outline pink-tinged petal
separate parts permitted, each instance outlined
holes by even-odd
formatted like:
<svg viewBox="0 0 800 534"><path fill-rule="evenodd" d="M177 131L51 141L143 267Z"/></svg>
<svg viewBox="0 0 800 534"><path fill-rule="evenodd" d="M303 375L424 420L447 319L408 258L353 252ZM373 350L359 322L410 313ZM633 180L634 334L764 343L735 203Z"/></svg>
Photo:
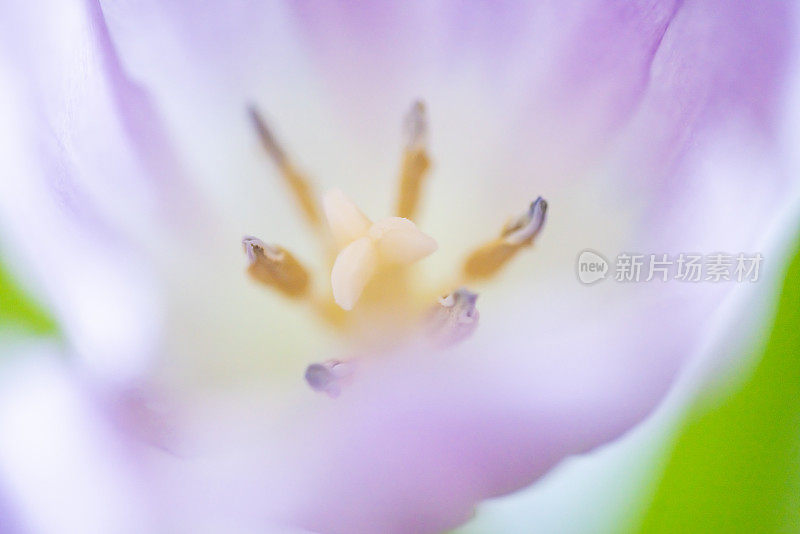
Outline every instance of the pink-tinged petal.
<svg viewBox="0 0 800 534"><path fill-rule="evenodd" d="M137 166L125 157L127 144L114 141L113 133L103 129L116 117L97 79L98 72L85 63L92 49L69 39L92 37L83 27L82 11L67 9L68 3L58 3L65 9L52 14L44 10L39 21L54 31L34 40L32 32L18 43L19 49L3 48L0 57L0 70L9 76L0 77L0 89L4 96L0 103L5 120L0 125L0 149L4 179L0 183L0 234L7 259L13 263L13 270L29 286L35 288L53 311L65 336L83 365L92 373L110 380L127 380L141 375L150 363L155 339L159 333L159 315L152 274L129 237L118 230L118 212L133 208L141 219L149 211L138 204L147 194L141 186L143 177L133 171ZM21 25L2 35L4 39L28 26L10 16L3 18L3 25ZM61 27L52 19L58 12L64 16ZM55 63L63 61L69 65L45 66L48 58ZM23 59L31 60L30 69L20 67ZM14 17L34 14L21 9ZM36 13L45 5L29 6ZM54 58L46 55L51 51L59 51ZM63 49L55 45L61 37Z"/></svg>
<svg viewBox="0 0 800 534"><path fill-rule="evenodd" d="M353 157L312 162L327 175L352 175L352 160L368 172L396 164L389 149L397 144L396 125L400 113L412 99L422 96L430 102L439 180L449 176L465 178L462 168L507 177L521 188L579 176L620 138L639 140L642 152L658 156L681 151L701 123L719 121L721 113L705 113L710 108L751 109L766 120L777 93L790 36L790 9L784 2L687 2L646 0L618 3L592 0L584 2L509 2L487 4L460 2L389 2L373 4L342 2L298 2L285 6L240 2L220 8L183 3L134 9L133 4L106 2L104 9L115 44L123 51L127 65L172 106L187 109L173 115L175 127L183 131L231 132L240 109L253 97L263 101L281 125L315 119L325 125L313 137L292 126L291 137L306 143L290 145L309 159L320 158L306 148L330 144L345 126L358 142L344 146ZM328 129L332 118L318 108L319 103L336 105L336 127ZM666 120L656 125L640 118L648 108ZM227 142L207 132L202 144ZM436 124L447 124L458 136L443 134ZM188 96L183 89L188 81L199 89ZM145 27L151 39L141 40L137 31ZM473 146L485 146L485 154L471 154Z"/></svg>
<svg viewBox="0 0 800 534"><path fill-rule="evenodd" d="M708 134L706 130L723 128L750 131L770 141L782 119L784 92L791 45L794 38L793 27L795 13L786 2L694 2L683 3L663 37L653 57L645 92L621 143L629 153L628 170L653 177L657 189L662 179L675 171L675 162L689 148L699 143L699 136Z"/></svg>
<svg viewBox="0 0 800 534"><path fill-rule="evenodd" d="M358 363L352 385L333 401L326 397L294 403L289 420L260 419L270 406L251 402L225 404L226 424L243 427L243 436L225 432L220 473L202 480L201 487L235 487L224 506L241 513L262 503L255 495L270 495L260 510L264 515L327 532L438 532L467 520L477 502L527 485L570 454L582 453L620 436L644 418L659 403L686 362L703 347L707 327L736 286L709 283L683 284L679 282L583 287L573 277L575 254L591 236L622 246L621 250L602 250L612 257L616 252L761 251L769 258L778 257L761 240L788 191L780 186L785 180L772 148L757 131L729 131L720 138L705 136L682 160L680 175L688 186L666 202L649 207L670 207L673 211L652 213L640 220L652 223L618 241L610 240L617 229L609 219L598 225L590 210L571 219L554 215L534 253L560 267L563 276L546 277L537 285L533 259L523 264L529 282L519 286L515 295L482 297L482 324L475 337L458 349L442 353L408 352ZM615 201L620 189L592 197L592 203L602 206ZM207 433L219 433L220 412L206 417ZM569 196L549 202L552 207L569 206ZM761 280L762 291L769 291L769 280Z"/></svg>
<svg viewBox="0 0 800 534"><path fill-rule="evenodd" d="M148 93L128 77L112 43L98 5L94 0L71 0L67 2L43 2L8 11L3 18L2 50L9 83L16 84L28 102L20 102L31 115L28 120L34 127L42 145L49 143L57 146L50 157L58 165L72 165L77 175L62 185L64 189L86 195L107 218L115 217L128 221L144 213L163 216L168 209L170 217L180 212L189 192L184 189L179 165L171 151L171 142L158 111Z"/></svg>
<svg viewBox="0 0 800 534"><path fill-rule="evenodd" d="M88 533L119 532L126 533L153 532L155 526L140 476L125 444L110 426L74 372L68 369L63 355L48 347L25 347L3 356L8 358L0 375L0 486L12 512L23 532L50 533L79 532Z"/></svg>
<svg viewBox="0 0 800 534"><path fill-rule="evenodd" d="M559 236L546 233L536 252L557 255L567 278L556 278L495 305L494 314L482 309L482 327L464 348L441 354L405 355L388 365L366 363L358 369L357 383L308 426L306 434L326 435L324 448L308 461L316 483L298 491L297 519L333 532L437 532L464 521L478 501L526 486L568 455L585 452L618 437L647 416L660 402L685 364L697 355L707 341L708 327L719 319L723 303L735 292L750 291L751 287L712 283L684 284L677 282L643 284L582 287L573 277L575 253L581 245L563 252L551 250ZM703 164L684 167L687 179L709 185L685 195L683 216L658 222L665 235L687 224L693 231L660 237L651 227L630 238L628 250L657 251L697 246L702 250L760 251L772 261L781 261L780 247L764 249L763 237L772 224L783 192L774 185L783 179L779 169L770 168L771 153L754 150L749 136L724 149L709 143ZM726 187L761 175L768 186L748 189ZM747 207L736 211L734 226L728 216L731 203ZM772 290L771 279L762 278L758 285L764 293ZM748 145L747 158L735 159ZM317 495L309 504L302 496ZM491 302L491 292L481 303ZM309 519L308 510L318 511Z"/></svg>
<svg viewBox="0 0 800 534"><path fill-rule="evenodd" d="M683 359L699 339L695 326L709 309L708 302L667 314L660 294L644 289L638 307L619 303L609 308L606 297L559 299L536 295L551 305L535 310L514 306L518 313L508 322L508 314L491 322L492 332L451 351L411 350L357 362L352 380L335 400L310 390L293 401L293 408L282 418L269 417L272 400L258 401L251 397L226 399L216 410L200 413L201 423L190 427L194 439L204 435L209 442L193 449L195 466L204 466L203 474L184 483L200 488L199 503L218 514L239 517L249 514L252 521L276 519L322 532L365 533L440 532L466 521L480 500L524 487L569 454L584 452L617 436L645 416L665 392ZM225 496L213 489L225 487ZM652 328L657 320L663 328Z"/></svg>
<svg viewBox="0 0 800 534"><path fill-rule="evenodd" d="M479 18L468 15L482 8L458 2L441 2L432 7L428 2L385 3L368 7L352 2L293 3L306 36L319 56L318 66L330 82L329 88L350 118L360 118L359 127L374 132L374 123L385 124L398 102L420 95L430 99L434 126L437 112L457 104L466 117L473 117L473 128L491 137L503 132L506 141L492 153L498 161L513 160L507 172L525 184L545 181L524 170L534 168L550 182L555 174L561 180L583 173L589 164L597 161L634 120L640 124L643 106L660 118L632 128L642 150L656 157L681 151L701 123L724 121L725 110L757 114L762 122L773 116L791 36L792 9L784 2L701 2L683 1L501 3ZM486 130L485 108L499 115L500 131ZM450 48L442 35L453 35L458 45Z"/></svg>
<svg viewBox="0 0 800 534"><path fill-rule="evenodd" d="M246 112L249 105L259 108L298 171L308 174L320 192L335 186L349 190L347 180L337 180L340 172L354 185L353 175L364 176L342 148L345 136L331 115L318 80L307 67L306 53L281 3L246 0L203 4L146 0L139 2L101 2L104 17L124 68L149 90L164 113L170 130L174 135L180 157L191 173L191 185L223 214L229 226L224 232L247 233L247 228L271 228L273 240L286 242L296 236L297 227L285 223L297 220L275 166L265 154ZM341 156L334 173L330 166L332 153Z"/></svg>
<svg viewBox="0 0 800 534"><path fill-rule="evenodd" d="M21 527L19 520L16 516L16 512L12 511L9 500L5 494L5 491L2 487L2 482L0 482L0 531L4 534L16 534L24 532Z"/></svg>

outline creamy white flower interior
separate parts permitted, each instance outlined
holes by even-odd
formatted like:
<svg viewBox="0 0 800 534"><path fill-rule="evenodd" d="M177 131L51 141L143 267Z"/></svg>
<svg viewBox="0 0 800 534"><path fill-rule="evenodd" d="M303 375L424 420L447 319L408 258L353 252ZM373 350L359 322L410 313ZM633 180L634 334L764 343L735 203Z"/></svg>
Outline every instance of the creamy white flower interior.
<svg viewBox="0 0 800 534"><path fill-rule="evenodd" d="M418 101L413 104L404 121L407 139L404 147L394 215L372 222L339 188L328 191L320 201L315 196L314 187L302 173L256 109L249 108L256 132L289 189L298 213L322 239L323 249L330 257L330 288L318 294L306 267L289 251L278 245L265 243L257 237L245 236L242 241L248 260L248 274L256 281L313 309L321 320L340 331L356 358L393 351L398 346L415 346L414 350L430 352L460 343L475 331L479 315L476 309L477 295L466 288L465 284L493 280L520 251L532 246L546 224L547 202L539 196L520 216L509 219L497 236L469 253L449 281L442 283L441 296L435 304L431 289L410 269L412 265L435 252L439 246L434 239L420 231L411 218L417 218L430 164L426 140L428 128L424 104ZM307 368L305 378L312 388L336 396L341 393L343 382L355 378L355 363L334 359L322 364L314 363ZM327 224L322 224L323 211Z"/></svg>
<svg viewBox="0 0 800 534"><path fill-rule="evenodd" d="M796 187L786 173L779 133L791 21L781 3L685 1L624 4L541 2L486 7L446 2L410 2L364 7L278 3L45 2L9 8L2 19L0 147L4 177L0 182L0 238L17 274L38 291L60 320L69 364L59 369L103 419L125 422L112 433L125 452L96 466L103 482L135 468L133 490L147 519L184 532L199 524L223 524L234 516L242 532L277 523L327 532L435 532L465 521L480 500L526 486L567 455L591 449L620 435L652 411L704 336L704 326L736 287L730 284L601 284L587 289L575 280L574 259L579 250L662 252L757 251L768 225ZM471 249L496 236L505 221L542 195L552 208L533 252L519 255L481 295L481 324L466 341L443 351L408 340L378 354L364 336L323 326L312 307L259 287L246 276L240 238L252 235L285 248L307 268L316 290L328 286L331 257L304 221L247 115L251 104L262 110L290 158L321 192L339 187L375 221L391 213L405 144L399 122L410 103L425 98L431 126L425 136L432 164L415 223L439 246L417 269L431 281L431 305ZM311 391L302 377L312 363L358 358L356 375L336 399ZM28 513L29 481L43 475L35 464L11 473L0 464L0 492ZM358 313L352 274L366 262L347 263L340 301ZM378 248L381 234L362 221L347 243ZM117 525L130 510L97 519L99 525ZM434 248L420 237L413 257Z"/></svg>

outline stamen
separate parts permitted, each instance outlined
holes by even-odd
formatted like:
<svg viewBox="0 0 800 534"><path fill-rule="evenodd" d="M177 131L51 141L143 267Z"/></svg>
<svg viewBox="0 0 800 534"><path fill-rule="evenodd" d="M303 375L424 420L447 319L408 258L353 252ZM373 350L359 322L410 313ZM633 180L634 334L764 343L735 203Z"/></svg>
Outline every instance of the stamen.
<svg viewBox="0 0 800 534"><path fill-rule="evenodd" d="M530 244L542 229L546 219L547 203L542 197L538 197L524 214L506 224L502 232L502 236L507 243L514 245Z"/></svg>
<svg viewBox="0 0 800 534"><path fill-rule="evenodd" d="M295 168L260 114L254 105L248 106L248 112L261 141L263 147L279 169L284 179L289 186L304 216L312 226L318 227L321 222L320 210L313 190L307 179Z"/></svg>
<svg viewBox="0 0 800 534"><path fill-rule="evenodd" d="M316 391L325 393L331 397L338 397L341 393L343 386L351 376L353 371L353 364L348 362L344 362L337 360L329 360L322 363L315 363L308 366L305 373L305 378L310 387Z"/></svg>
<svg viewBox="0 0 800 534"><path fill-rule="evenodd" d="M411 108L405 116L403 125L406 138L406 150L421 150L426 148L428 131L428 125L425 105L420 99L413 103Z"/></svg>
<svg viewBox="0 0 800 534"><path fill-rule="evenodd" d="M540 196L533 202L525 213L509 222L503 227L500 237L480 247L467 257L464 266L464 273L468 279L484 279L492 276L510 260L514 257L521 248L531 245L543 228L546 220L547 202Z"/></svg>
<svg viewBox="0 0 800 534"><path fill-rule="evenodd" d="M427 318L427 325L428 337L435 346L440 347L452 346L464 340L474 332L478 325L479 315L476 305L478 294L472 292L465 288L459 289L440 299L438 304L429 314Z"/></svg>
<svg viewBox="0 0 800 534"><path fill-rule="evenodd" d="M430 160L427 153L427 120L424 103L420 101L416 101L406 116L404 123L406 139L406 145L404 151L400 177L400 185L396 210L396 214L401 217L412 219L416 216L419 204L422 183L430 166Z"/></svg>
<svg viewBox="0 0 800 534"><path fill-rule="evenodd" d="M294 257L291 253L281 247L266 244L259 239L251 236L245 236L242 241L243 246L248 258L249 264L247 271L250 276L255 280L276 289L285 295L291 297L301 297L307 294L309 286L309 276L306 270Z"/></svg>
<svg viewBox="0 0 800 534"><path fill-rule="evenodd" d="M414 300L413 278L406 266L431 254L437 249L437 242L420 231L411 219L415 217L419 208L422 187L430 167L427 144L428 126L424 103L416 101L404 119L405 140L395 216L373 222L339 190L330 191L319 203L307 178L298 172L256 108L252 106L247 109L264 149L277 166L304 215L337 254L331 266L331 285L333 300L327 295L316 297L310 293L310 275L291 253L279 246L266 244L258 238L247 236L241 240L249 261L248 274L255 280L293 298L304 298L321 319L364 338L370 344L376 336L381 345L394 343L409 334L435 347L450 347L467 339L478 327L477 294L463 287L445 296L427 313L420 314ZM498 237L473 251L463 263L463 279L470 280L492 277L522 248L532 245L543 228L546 220L547 202L539 196L524 213L505 224ZM305 379L313 390L337 397L352 378L355 365L354 361L329 360L306 367ZM361 313L346 314L343 310L352 310L359 300L363 300ZM330 236L323 229L323 212L330 229ZM364 318L375 323L366 325L359 324Z"/></svg>

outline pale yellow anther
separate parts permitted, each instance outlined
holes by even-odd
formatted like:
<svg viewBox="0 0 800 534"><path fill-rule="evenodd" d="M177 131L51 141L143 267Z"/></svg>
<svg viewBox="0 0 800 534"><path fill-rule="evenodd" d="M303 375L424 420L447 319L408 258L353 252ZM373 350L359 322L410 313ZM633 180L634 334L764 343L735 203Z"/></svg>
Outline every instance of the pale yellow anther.
<svg viewBox="0 0 800 534"><path fill-rule="evenodd" d="M331 280L334 299L341 308L349 311L354 307L365 287L381 264L410 264L427 256L437 249L436 241L420 231L412 221L399 217L389 217L373 223L339 190L334 190L325 195L324 205L333 236L340 250L332 268Z"/></svg>

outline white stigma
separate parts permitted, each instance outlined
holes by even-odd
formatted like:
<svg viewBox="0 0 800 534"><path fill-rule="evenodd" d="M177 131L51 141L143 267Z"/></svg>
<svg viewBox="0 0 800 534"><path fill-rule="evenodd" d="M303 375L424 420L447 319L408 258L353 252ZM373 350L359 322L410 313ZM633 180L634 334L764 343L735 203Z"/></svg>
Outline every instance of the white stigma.
<svg viewBox="0 0 800 534"><path fill-rule="evenodd" d="M408 264L415 262L433 253L438 247L436 241L419 230L414 223L407 219L399 217L389 217L372 223L342 191L335 189L326 194L323 201L326 215L334 238L340 251L334 263L331 275L331 280L334 299L339 306L346 310L352 310L367 284L381 263Z"/></svg>

